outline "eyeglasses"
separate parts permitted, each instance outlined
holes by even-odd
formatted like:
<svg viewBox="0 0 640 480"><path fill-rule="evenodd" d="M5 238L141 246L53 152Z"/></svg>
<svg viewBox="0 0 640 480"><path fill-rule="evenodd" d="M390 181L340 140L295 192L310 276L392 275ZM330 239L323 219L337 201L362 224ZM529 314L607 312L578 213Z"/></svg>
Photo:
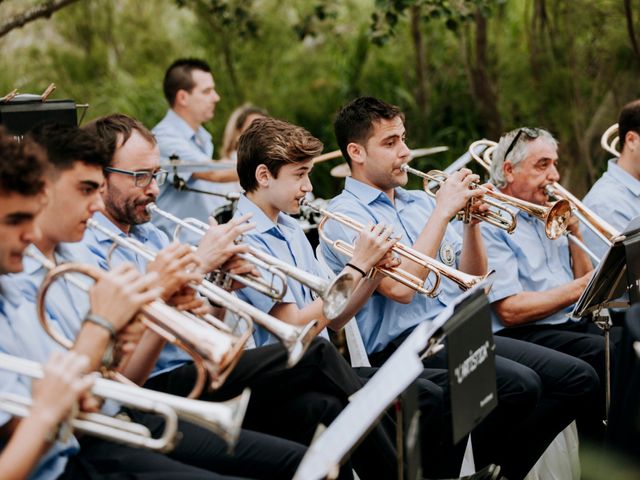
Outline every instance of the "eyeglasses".
<svg viewBox="0 0 640 480"><path fill-rule="evenodd" d="M518 130L517 134L514 137L506 151L504 158L505 162L507 160L508 156L517 144L520 137L523 133L528 137L532 139L537 138L540 134L540 130L536 128L526 128L526 127Z"/></svg>
<svg viewBox="0 0 640 480"><path fill-rule="evenodd" d="M153 179L155 179L159 187L166 182L168 175L168 171L161 169L155 172L141 171L132 171L109 167L105 167L104 171L112 173L118 173L133 176L134 178L134 183L136 187L144 188L150 185Z"/></svg>

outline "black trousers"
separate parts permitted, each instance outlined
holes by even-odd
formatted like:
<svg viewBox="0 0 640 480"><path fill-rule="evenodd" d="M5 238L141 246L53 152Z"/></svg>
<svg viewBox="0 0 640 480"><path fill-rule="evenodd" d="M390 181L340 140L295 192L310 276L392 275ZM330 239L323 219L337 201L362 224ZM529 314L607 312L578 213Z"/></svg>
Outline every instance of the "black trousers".
<svg viewBox="0 0 640 480"><path fill-rule="evenodd" d="M57 479L64 480L173 480L178 478L188 480L233 480L242 478L221 475L179 462L161 454L142 449L129 447L89 437L84 437L81 442L82 447L79 454L70 458L62 475Z"/></svg>
<svg viewBox="0 0 640 480"><path fill-rule="evenodd" d="M597 373L588 364L571 356L526 342L510 339L495 337L496 349L496 367L498 398L498 406L472 433L475 460L478 467L493 463L501 464L505 477L512 479L524 478L556 435L576 418L576 414L598 387ZM445 349L424 361L426 377L448 392L447 353ZM379 363L395 349L404 338L399 338L382 351L371 356L372 363Z"/></svg>
<svg viewBox="0 0 640 480"><path fill-rule="evenodd" d="M252 393L243 428L280 437L308 445L311 441L319 423L329 426L348 402L348 397L361 388L363 383L334 347L326 340L317 337L311 344L307 352L294 368L286 368L286 351L279 345L271 345L246 351L222 387L214 392L206 392L201 396L201 400L220 401L237 396L246 387L250 387ZM382 426L376 425L350 457L354 467L361 479L393 478L396 471L396 454L394 444ZM144 387L185 396L192 388L195 378L195 369L191 363L150 379Z"/></svg>
<svg viewBox="0 0 640 480"><path fill-rule="evenodd" d="M605 398L606 380L605 347L603 332L592 322L584 319L577 322L568 322L557 325L525 325L506 328L498 332L498 336L513 338L537 344L578 358L586 362L594 368L598 375L600 382L600 387L589 402L590 407L578 420L580 432L601 439L604 434L603 420L605 416L606 403ZM617 361L617 351L621 336L621 327L613 327L610 332L611 369L613 374Z"/></svg>

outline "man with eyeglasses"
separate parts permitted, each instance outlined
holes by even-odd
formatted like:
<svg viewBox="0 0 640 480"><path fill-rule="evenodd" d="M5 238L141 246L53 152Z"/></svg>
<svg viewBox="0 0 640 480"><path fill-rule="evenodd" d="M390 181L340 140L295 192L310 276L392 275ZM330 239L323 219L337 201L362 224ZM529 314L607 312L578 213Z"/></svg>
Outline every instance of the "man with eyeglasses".
<svg viewBox="0 0 640 480"><path fill-rule="evenodd" d="M546 237L544 222L514 207L506 206L516 215L517 227L512 234L487 224L482 224L482 233L488 253L490 268L496 269L497 275L489 296L494 311L493 328L496 335L528 341L580 358L593 366L600 377L601 390L594 402L599 406L597 414L592 410L587 426L590 432L597 431L604 414L605 348L602 332L591 322L585 319L577 321L568 316L574 303L578 300L591 278L593 267L587 254L564 236L552 241ZM491 169L491 181L502 193L540 205L546 205L549 201L544 187L559 181L557 142L548 131L537 128L522 128L503 135L493 154ZM582 239L577 219L572 217L567 230L578 238Z"/></svg>

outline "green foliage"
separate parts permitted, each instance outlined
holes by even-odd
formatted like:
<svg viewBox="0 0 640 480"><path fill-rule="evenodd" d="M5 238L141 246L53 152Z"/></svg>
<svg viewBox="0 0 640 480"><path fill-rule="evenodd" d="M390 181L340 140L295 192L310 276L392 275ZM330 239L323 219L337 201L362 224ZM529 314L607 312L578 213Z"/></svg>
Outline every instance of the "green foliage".
<svg viewBox="0 0 640 480"><path fill-rule="evenodd" d="M206 58L214 69L215 83L222 98L208 127L219 146L227 117L236 106L246 101L267 108L272 115L304 126L324 142L326 151L336 149L331 120L341 105L359 95L375 95L400 106L406 113L409 145L415 147L448 144L450 152L415 161L419 168L444 167L462 154L473 140L486 136L495 138L492 121L506 131L526 124L547 127L559 138L565 183L581 193L605 166L606 157L598 145L599 134L612 123L621 105L638 96L638 62L629 43L622 1L612 0L589 1L527 0L303 0L83 0L44 20L39 20L0 39L6 66L0 73L0 91L40 92L52 81L59 86L54 98L71 98L92 104L86 119L117 111L134 115L150 127L162 118L167 107L160 88L165 68L177 57L192 56ZM336 162L317 165L313 180L319 196L335 195L341 184L327 175ZM0 15L7 15L6 5L23 5L17 0L5 0Z"/></svg>

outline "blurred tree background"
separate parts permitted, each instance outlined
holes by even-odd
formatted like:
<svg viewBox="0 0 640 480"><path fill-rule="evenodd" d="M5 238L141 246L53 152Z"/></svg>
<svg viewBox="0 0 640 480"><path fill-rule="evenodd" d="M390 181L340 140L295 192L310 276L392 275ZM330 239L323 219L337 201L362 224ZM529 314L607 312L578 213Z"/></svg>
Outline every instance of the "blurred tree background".
<svg viewBox="0 0 640 480"><path fill-rule="evenodd" d="M607 156L599 146L600 134L615 121L620 106L640 96L640 52L636 36L640 4L626 0L76 0L0 0L0 42L4 67L0 73L0 96L16 88L23 92L39 93L52 81L59 87L53 98L71 98L91 105L85 120L116 111L133 115L151 127L162 118L167 107L160 89L164 70L176 57L189 56L203 57L210 62L221 98L215 117L207 126L219 146L228 114L246 100L265 108L275 116L303 126L324 141L326 151L336 148L331 121L339 106L360 94L375 95L400 106L406 112L409 147L449 145L448 153L416 160L418 168L444 167L461 155L472 141L484 137L496 140L501 132L524 125L548 127L560 141L562 182L581 195L606 167ZM332 197L342 185L327 174L336 161L318 165L313 175L317 195Z"/></svg>

